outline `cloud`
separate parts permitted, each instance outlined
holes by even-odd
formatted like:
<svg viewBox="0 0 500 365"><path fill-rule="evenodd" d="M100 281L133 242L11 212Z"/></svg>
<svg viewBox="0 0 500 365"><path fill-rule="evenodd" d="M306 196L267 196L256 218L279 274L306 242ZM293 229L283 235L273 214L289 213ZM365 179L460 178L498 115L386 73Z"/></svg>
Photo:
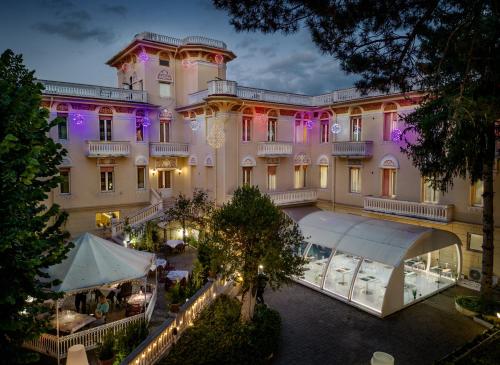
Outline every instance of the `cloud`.
<svg viewBox="0 0 500 365"><path fill-rule="evenodd" d="M91 39L94 39L101 43L105 44L111 42L115 39L115 34L111 31L105 28L97 27L89 27L80 20L71 20L67 21L63 21L58 23L49 23L41 22L34 25L34 29L35 29L44 33L54 35L58 35L69 40L76 41L83 41Z"/></svg>
<svg viewBox="0 0 500 365"><path fill-rule="evenodd" d="M128 12L128 8L122 5L103 5L103 10L110 13L113 13L120 16L125 16Z"/></svg>
<svg viewBox="0 0 500 365"><path fill-rule="evenodd" d="M60 16L69 11L70 10L75 8L75 4L71 1L67 0L44 0L43 3L44 7L48 8L49 9L55 13L55 15Z"/></svg>

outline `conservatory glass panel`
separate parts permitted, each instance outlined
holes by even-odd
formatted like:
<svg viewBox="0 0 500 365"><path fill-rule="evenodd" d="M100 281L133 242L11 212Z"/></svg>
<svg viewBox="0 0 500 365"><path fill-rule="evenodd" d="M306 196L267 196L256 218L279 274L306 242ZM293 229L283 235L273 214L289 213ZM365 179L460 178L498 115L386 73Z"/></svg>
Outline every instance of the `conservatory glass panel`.
<svg viewBox="0 0 500 365"><path fill-rule="evenodd" d="M325 279L324 289L343 297L348 298L352 280L356 269L361 258L350 254L339 251L337 251L330 262Z"/></svg>
<svg viewBox="0 0 500 365"><path fill-rule="evenodd" d="M378 312L381 312L382 307L387 285L394 267L366 259L364 259L361 265L356 277L352 295L352 301L370 308Z"/></svg>
<svg viewBox="0 0 500 365"><path fill-rule="evenodd" d="M316 286L320 286L324 275L325 267L332 252L333 249L322 246L316 244L312 244L307 252L306 257L307 262L305 266L304 280Z"/></svg>
<svg viewBox="0 0 500 365"><path fill-rule="evenodd" d="M304 254L306 250L309 243L305 241L301 243L298 249L297 255L300 256L304 256Z"/></svg>

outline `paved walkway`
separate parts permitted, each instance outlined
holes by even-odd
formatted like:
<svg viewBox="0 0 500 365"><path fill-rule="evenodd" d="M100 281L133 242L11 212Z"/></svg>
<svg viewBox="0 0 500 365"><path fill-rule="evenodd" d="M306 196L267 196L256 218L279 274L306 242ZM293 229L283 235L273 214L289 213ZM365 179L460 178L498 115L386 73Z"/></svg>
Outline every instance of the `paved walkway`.
<svg viewBox="0 0 500 365"><path fill-rule="evenodd" d="M422 365L431 364L482 332L484 328L454 310L454 299L456 295L469 294L470 290L459 287L451 288L426 300L383 319L378 318L337 300L298 284L294 284L275 292L267 289L264 298L269 306L278 310L282 317L282 344L273 364L295 364L308 365L338 364L345 365L369 364L373 351L383 351L394 355L397 365Z"/></svg>

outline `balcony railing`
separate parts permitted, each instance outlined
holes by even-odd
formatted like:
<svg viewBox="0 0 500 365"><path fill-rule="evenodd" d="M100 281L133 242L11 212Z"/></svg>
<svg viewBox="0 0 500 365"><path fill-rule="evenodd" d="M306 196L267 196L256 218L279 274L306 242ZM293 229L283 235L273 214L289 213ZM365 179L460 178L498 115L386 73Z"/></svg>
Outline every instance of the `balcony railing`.
<svg viewBox="0 0 500 365"><path fill-rule="evenodd" d="M317 200L317 191L312 189L302 189L300 190L295 190L280 192L269 192L268 194L273 202L278 206L284 206L300 204L316 202Z"/></svg>
<svg viewBox="0 0 500 365"><path fill-rule="evenodd" d="M222 95L233 95L243 99L283 104L307 106L310 107L323 106L346 101L386 95L392 94L400 92L395 89L391 89L389 93L384 93L377 91L370 92L364 95L355 88L351 88L334 91L330 93L317 96L312 96L290 93L240 86L235 81L225 80L213 80L208 82L208 90L203 90L189 95L188 103L192 104L202 102L207 96Z"/></svg>
<svg viewBox="0 0 500 365"><path fill-rule="evenodd" d="M292 147L293 147L292 143L286 142L261 142L258 144L258 148L257 155L260 157L281 157L288 156L292 155Z"/></svg>
<svg viewBox="0 0 500 365"><path fill-rule="evenodd" d="M185 157L189 156L189 145L186 143L181 143L159 142L151 142L150 145L150 155L154 157L168 157L166 156L175 157Z"/></svg>
<svg viewBox="0 0 500 365"><path fill-rule="evenodd" d="M87 141L87 156L90 157L100 158L101 157L124 157L129 156L130 152L130 142L126 141Z"/></svg>
<svg viewBox="0 0 500 365"><path fill-rule="evenodd" d="M448 222L452 221L453 215L453 205L443 205L423 203L404 201L375 197L364 197L364 210L382 213L430 220L442 222Z"/></svg>
<svg viewBox="0 0 500 365"><path fill-rule="evenodd" d="M164 35L154 33L150 32L143 32L136 35L135 38L140 39L161 43L177 46L187 45L191 44L198 45L203 45L216 48L223 49L227 49L227 46L224 42L217 40L201 36L189 36L182 39L172 37Z"/></svg>
<svg viewBox="0 0 500 365"><path fill-rule="evenodd" d="M42 80L37 80L43 84L46 90L41 91L45 94L54 95L72 96L90 98L104 99L147 103L148 100L146 91L138 90L133 90L100 86L96 85L91 85L54 81Z"/></svg>
<svg viewBox="0 0 500 365"><path fill-rule="evenodd" d="M341 142L333 142L332 151L332 155L337 157L358 158L365 158L372 157L373 153L373 142L371 141L353 142L355 141L343 141Z"/></svg>

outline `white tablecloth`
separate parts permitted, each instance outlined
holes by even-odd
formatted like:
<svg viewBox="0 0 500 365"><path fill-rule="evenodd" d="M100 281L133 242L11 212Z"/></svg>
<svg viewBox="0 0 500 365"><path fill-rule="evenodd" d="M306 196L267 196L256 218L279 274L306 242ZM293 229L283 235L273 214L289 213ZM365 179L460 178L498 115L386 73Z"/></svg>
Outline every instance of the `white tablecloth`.
<svg viewBox="0 0 500 365"><path fill-rule="evenodd" d="M59 331L67 333L73 333L93 322L97 319L92 316L75 312L71 310L63 310L59 315ZM57 322L55 315L50 322L52 327L56 328Z"/></svg>
<svg viewBox="0 0 500 365"><path fill-rule="evenodd" d="M156 259L156 267L160 267L160 266L164 268L165 268L167 264L167 260L165 259L160 258Z"/></svg>
<svg viewBox="0 0 500 365"><path fill-rule="evenodd" d="M169 280L174 281L178 281L182 280L182 278L188 279L189 273L188 271L180 270L176 270L168 272L167 277Z"/></svg>
<svg viewBox="0 0 500 365"><path fill-rule="evenodd" d="M147 294L141 293L137 293L132 295L127 299L127 303L130 304L144 304L144 302L145 300L147 304L151 300L152 294L153 293L145 293Z"/></svg>
<svg viewBox="0 0 500 365"><path fill-rule="evenodd" d="M172 248L176 248L179 244L180 245L185 243L181 240L167 240L164 244Z"/></svg>

